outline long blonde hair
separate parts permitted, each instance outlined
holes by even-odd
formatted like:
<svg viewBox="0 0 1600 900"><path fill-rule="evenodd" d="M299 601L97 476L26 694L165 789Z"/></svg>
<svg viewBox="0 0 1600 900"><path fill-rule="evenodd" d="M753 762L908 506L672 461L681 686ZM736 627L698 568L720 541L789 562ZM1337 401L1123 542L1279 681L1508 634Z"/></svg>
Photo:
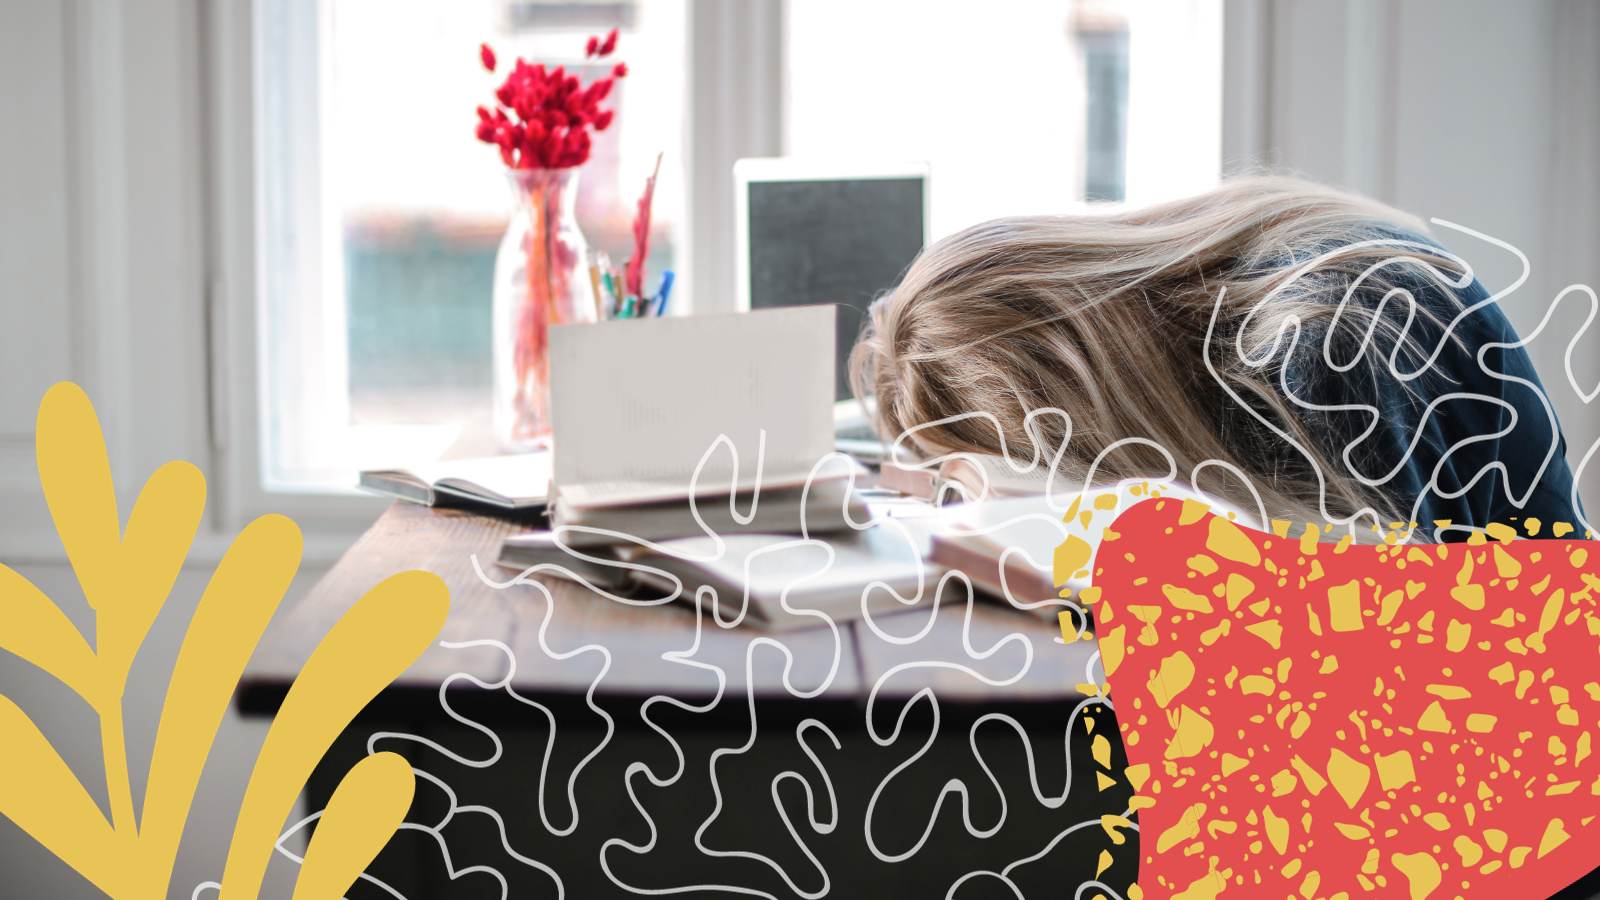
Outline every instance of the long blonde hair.
<svg viewBox="0 0 1600 900"><path fill-rule="evenodd" d="M1106 216L1039 216L996 219L938 241L918 256L895 291L876 302L851 359L853 385L887 441L903 434L923 453L1051 454L1066 444L1058 470L1069 478L1101 481L1177 474L1249 513L1309 521L1387 523L1411 498L1394 498L1362 482L1332 456L1273 382L1283 374L1281 335L1296 325L1360 337L1371 329L1404 341L1400 324L1359 302L1335 314L1353 282L1382 291L1397 277L1381 262L1407 256L1438 279L1463 272L1460 262L1432 245L1404 242L1405 231L1425 232L1420 221L1376 203L1290 178L1260 177L1235 180L1194 198ZM1052 406L1071 417L1034 414ZM1377 377L1377 365L1351 377Z"/></svg>

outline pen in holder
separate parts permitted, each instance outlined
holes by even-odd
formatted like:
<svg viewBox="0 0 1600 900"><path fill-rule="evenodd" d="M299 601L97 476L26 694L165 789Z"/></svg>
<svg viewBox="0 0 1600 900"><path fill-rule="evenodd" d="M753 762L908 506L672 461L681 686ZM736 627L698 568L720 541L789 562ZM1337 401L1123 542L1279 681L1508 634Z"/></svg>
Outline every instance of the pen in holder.
<svg viewBox="0 0 1600 900"><path fill-rule="evenodd" d="M663 271L656 295L647 296L643 289L645 260L649 250L649 231L654 189L661 159L658 155L655 172L649 177L633 223L634 251L622 269L614 269L605 251L592 252L588 257L589 282L595 294L595 308L600 320L657 317L665 314L674 279L672 270Z"/></svg>

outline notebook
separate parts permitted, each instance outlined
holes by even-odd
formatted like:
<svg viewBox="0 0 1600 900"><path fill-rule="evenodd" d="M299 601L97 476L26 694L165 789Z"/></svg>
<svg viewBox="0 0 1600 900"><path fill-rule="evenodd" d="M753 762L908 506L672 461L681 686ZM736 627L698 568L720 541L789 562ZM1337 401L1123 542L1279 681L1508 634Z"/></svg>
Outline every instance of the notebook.
<svg viewBox="0 0 1600 900"><path fill-rule="evenodd" d="M845 483L862 468L840 456L813 475L813 468L835 448L832 379L834 318L828 307L801 307L746 313L613 321L551 328L554 524L604 527L651 539L701 534L687 503L693 493L704 518L719 516L717 532L800 531L801 496L808 479L813 483L805 504L808 521L817 530L845 528L841 510L849 501ZM730 493L741 514L755 506L760 519L742 524L726 511Z"/></svg>
<svg viewBox="0 0 1600 900"><path fill-rule="evenodd" d="M358 486L368 491L431 506L484 506L506 510L533 511L546 507L552 470L549 452L467 459L412 466L407 469L382 469L361 471Z"/></svg>
<svg viewBox="0 0 1600 900"><path fill-rule="evenodd" d="M674 576L681 581L683 602L711 602L699 594L702 587L715 588L720 620L731 623L744 609L744 622L764 629L781 630L825 625L823 618L800 610L822 612L837 622L861 618L864 604L871 614L886 613L931 603L940 569L927 560L928 532L911 522L905 530L877 525L862 531L847 531L805 541L793 535L736 535L724 538L724 551L718 556L715 540L705 536L663 541L656 550L635 544L589 548L561 547L552 532L537 532L509 537L502 545L497 564L520 571L539 565L558 566L610 591L649 592L663 597L675 590ZM571 577L566 571L543 570L558 577Z"/></svg>

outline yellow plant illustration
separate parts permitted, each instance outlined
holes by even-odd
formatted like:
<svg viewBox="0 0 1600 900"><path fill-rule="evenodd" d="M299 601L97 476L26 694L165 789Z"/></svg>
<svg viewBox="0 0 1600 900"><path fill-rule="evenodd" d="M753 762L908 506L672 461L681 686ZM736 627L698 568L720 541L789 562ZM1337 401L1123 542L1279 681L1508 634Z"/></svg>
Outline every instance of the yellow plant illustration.
<svg viewBox="0 0 1600 900"><path fill-rule="evenodd" d="M0 646L53 675L84 698L100 718L110 822L36 726L10 699L0 697L0 812L115 900L163 899L200 774L236 683L299 566L302 536L294 522L279 515L262 516L243 529L217 567L185 634L160 716L143 807L136 816L125 755L122 695L134 657L172 588L200 523L206 484L198 468L178 460L162 466L145 484L122 530L105 445L93 407L80 388L64 381L48 390L37 417L36 450L40 479L61 541L96 618L93 647L43 592L13 570L0 565ZM316 763L357 712L430 646L449 612L448 590L436 575L415 571L397 574L372 589L333 627L303 667L276 716L252 772L233 835L221 888L221 900L256 898L280 827ZM405 760L392 753L371 756L352 769L338 787L308 850L294 900L336 900L395 832L411 803L415 778Z"/></svg>

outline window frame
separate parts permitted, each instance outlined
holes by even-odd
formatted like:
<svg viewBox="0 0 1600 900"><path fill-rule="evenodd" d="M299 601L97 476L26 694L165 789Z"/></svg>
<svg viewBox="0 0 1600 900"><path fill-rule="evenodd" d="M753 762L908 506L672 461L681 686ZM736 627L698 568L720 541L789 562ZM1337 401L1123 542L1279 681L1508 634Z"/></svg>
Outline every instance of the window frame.
<svg viewBox="0 0 1600 900"><path fill-rule="evenodd" d="M290 7L274 0L231 0L206 6L202 18L206 96L202 99L207 165L208 271L206 299L211 432L219 477L213 491L223 528L236 528L264 513L285 513L298 520L311 543L323 539L333 547L368 526L388 503L383 499L317 487L268 470L264 440L272 434L276 393L287 386L271 382L268 354L281 350L269 340L272 327L286 327L268 301L278 273L266 271L273 236L263 233L263 205L272 201L256 168L269 159L262 143L262 91L275 87L265 82L263 48L268 6ZM733 248L715 252L720 236L732 234L732 161L740 157L781 154L783 0L688 0L687 157L689 231L685 247L692 269L697 312L732 308ZM321 338L300 348L300 363L320 370L323 386L340 373L327 344L343 323L306 314L287 326L310 329ZM337 418L337 401L322 397L321 416ZM317 0L294 0L302 16ZM315 190L315 185L284 185L287 190ZM293 152L310 153L314 148L298 145Z"/></svg>

